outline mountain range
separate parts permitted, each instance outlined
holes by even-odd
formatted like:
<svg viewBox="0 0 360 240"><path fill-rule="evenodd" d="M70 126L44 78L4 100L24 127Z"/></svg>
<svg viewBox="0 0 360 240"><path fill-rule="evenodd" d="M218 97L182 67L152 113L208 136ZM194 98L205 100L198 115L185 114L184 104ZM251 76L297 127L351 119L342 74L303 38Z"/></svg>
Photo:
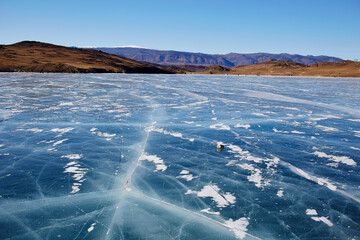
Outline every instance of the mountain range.
<svg viewBox="0 0 360 240"><path fill-rule="evenodd" d="M223 67L230 68L237 66L247 65L265 62L271 59L276 60L295 62L301 63L309 65L321 62L336 62L343 61L343 59L329 56L315 56L309 55L305 56L296 54L289 54L285 53L279 54L262 53L242 54L238 53L218 54L192 53L193 52L172 51L151 49L131 47L91 47L91 49L100 50L100 51L128 58L138 61L162 65L173 65L182 66L186 65L199 66L204 66L219 65Z"/></svg>
<svg viewBox="0 0 360 240"><path fill-rule="evenodd" d="M359 77L360 77L360 62L347 61L333 62L323 62L312 64L306 64L289 61L271 59L265 62L228 68L218 65L213 65L205 67L202 65L183 65L171 66L141 62L121 56L109 54L95 49L86 49L62 46L46 43L31 41L25 41L8 45L0 45L0 72L48 72L71 73L148 73L181 74L215 74L238 75L264 75L299 76Z"/></svg>

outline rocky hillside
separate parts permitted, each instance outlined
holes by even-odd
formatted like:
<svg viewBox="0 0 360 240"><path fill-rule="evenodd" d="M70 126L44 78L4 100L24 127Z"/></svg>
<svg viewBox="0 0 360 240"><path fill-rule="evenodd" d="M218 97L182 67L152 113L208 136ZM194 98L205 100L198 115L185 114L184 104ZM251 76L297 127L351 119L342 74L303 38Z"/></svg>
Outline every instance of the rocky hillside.
<svg viewBox="0 0 360 240"><path fill-rule="evenodd" d="M12 72L16 71L25 72L52 72L75 73L173 73L165 69L161 69L154 66L123 57L108 54L100 51L94 50L81 49L66 47L45 43L30 41L25 41L10 45L0 45L0 71L5 72Z"/></svg>
<svg viewBox="0 0 360 240"><path fill-rule="evenodd" d="M296 63L287 61L280 61L270 60L263 63L254 64L245 66L239 66L228 69L221 70L217 65L212 68L208 68L201 72L197 72L200 74L222 74L245 75L266 75L289 76L312 76L335 77L360 77L360 62L347 61L343 61L334 63L330 62L316 63L317 64L308 65L300 63Z"/></svg>

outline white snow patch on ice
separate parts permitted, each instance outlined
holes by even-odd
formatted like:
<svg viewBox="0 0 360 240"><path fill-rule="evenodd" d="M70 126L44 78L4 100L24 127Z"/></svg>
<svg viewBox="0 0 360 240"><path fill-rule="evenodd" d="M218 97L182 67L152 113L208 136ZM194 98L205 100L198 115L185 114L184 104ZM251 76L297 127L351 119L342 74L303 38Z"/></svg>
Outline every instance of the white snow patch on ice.
<svg viewBox="0 0 360 240"><path fill-rule="evenodd" d="M196 178L198 178L197 176L193 176L191 173L190 175L188 170L183 170L179 173L181 174L175 178L181 178L186 180L187 181L191 181Z"/></svg>
<svg viewBox="0 0 360 240"><path fill-rule="evenodd" d="M317 211L314 209L307 209L306 212L307 215L318 215Z"/></svg>
<svg viewBox="0 0 360 240"><path fill-rule="evenodd" d="M106 138L104 139L108 141L112 140L112 138L116 136L116 133L111 134L109 133L104 133L99 131L95 131L99 129L95 128L91 128L90 131L93 134L95 134L99 136L99 137L103 137Z"/></svg>
<svg viewBox="0 0 360 240"><path fill-rule="evenodd" d="M50 131L55 132L59 132L59 134L55 137L60 137L64 134L68 132L73 130L75 128L69 127L65 128L61 128L63 129L59 128L55 128L50 130Z"/></svg>
<svg viewBox="0 0 360 240"><path fill-rule="evenodd" d="M63 139L56 142L54 142L52 146L55 146L60 144L68 140L68 138L64 139Z"/></svg>
<svg viewBox="0 0 360 240"><path fill-rule="evenodd" d="M290 132L286 131L277 130L274 126L273 130L274 132L279 133L288 133Z"/></svg>
<svg viewBox="0 0 360 240"><path fill-rule="evenodd" d="M284 190L283 189L279 189L276 195L279 197L283 197Z"/></svg>
<svg viewBox="0 0 360 240"><path fill-rule="evenodd" d="M148 155L144 153L140 158L139 160L146 160L150 162L153 162L155 164L156 168L155 172L156 171L160 171L161 170L162 172L166 170L167 168L167 166L165 165L163 160L155 155Z"/></svg>
<svg viewBox="0 0 360 240"><path fill-rule="evenodd" d="M79 162L72 161L64 166L65 170L64 169L64 173L68 173L72 174L72 177L74 180L75 181L72 186L72 190L70 193L74 194L75 193L79 191L80 191L80 186L81 186L83 181L85 181L85 179L84 177L88 170L87 168L80 168L80 165L77 163ZM70 157L69 159L71 159Z"/></svg>
<svg viewBox="0 0 360 240"><path fill-rule="evenodd" d="M251 125L247 124L237 124L233 127L238 128L243 128L248 129L252 126Z"/></svg>
<svg viewBox="0 0 360 240"><path fill-rule="evenodd" d="M183 174L178 176L177 177L177 178L181 178L186 180L187 181L191 181L196 178L199 178L197 176L193 176L192 174L185 175Z"/></svg>
<svg viewBox="0 0 360 240"><path fill-rule="evenodd" d="M72 160L81 159L83 156L83 154L70 154L68 155L64 155L60 157L63 158L67 158ZM69 163L68 163L68 165L73 165ZM73 163L77 163L75 162L70 162Z"/></svg>
<svg viewBox="0 0 360 240"><path fill-rule="evenodd" d="M58 105L60 106L70 106L75 105L71 102L63 102Z"/></svg>
<svg viewBox="0 0 360 240"><path fill-rule="evenodd" d="M161 133L167 135L171 135L171 136L179 138L190 141L190 142L194 142L194 138L189 138L183 137L182 133L172 132L170 132L161 128L157 128L153 126L152 126L145 128L145 131L148 132L156 132Z"/></svg>
<svg viewBox="0 0 360 240"><path fill-rule="evenodd" d="M265 182L261 174L262 173L260 169L253 169L255 170L251 171L251 175L249 176L247 176L247 178L250 182L254 182L256 187L260 188L266 186L270 185L270 180L266 180Z"/></svg>
<svg viewBox="0 0 360 240"><path fill-rule="evenodd" d="M110 138L115 137L116 136L115 132L114 134L107 133L97 132L97 135L101 137Z"/></svg>
<svg viewBox="0 0 360 240"><path fill-rule="evenodd" d="M329 132L335 132L339 131L337 128L324 126L322 125L315 125L315 127L316 127L322 130L322 131Z"/></svg>
<svg viewBox="0 0 360 240"><path fill-rule="evenodd" d="M319 117L315 118L310 118L310 120L315 121L319 121L329 119L340 119L340 117L332 115L320 115Z"/></svg>
<svg viewBox="0 0 360 240"><path fill-rule="evenodd" d="M237 154L235 157L239 157L241 161L242 160L246 160L251 161L258 163L261 163L264 159L257 157L253 156L247 151L242 150L240 147L235 145L230 144L226 146L231 149L229 152Z"/></svg>
<svg viewBox="0 0 360 240"><path fill-rule="evenodd" d="M289 110L300 111L300 109L295 107L289 107L281 106L278 108L288 109Z"/></svg>
<svg viewBox="0 0 360 240"><path fill-rule="evenodd" d="M189 190L184 194L197 194L197 196L202 197L204 198L209 197L218 205L216 206L220 208L222 207L226 207L230 205L230 204L234 204L236 201L236 197L234 196L230 193L220 193L220 189L218 186L214 185L206 185L208 186L204 186L202 190L198 191L193 191Z"/></svg>
<svg viewBox="0 0 360 240"><path fill-rule="evenodd" d="M35 128L30 128L32 129L29 129L27 130L35 133L38 133L43 132L43 129Z"/></svg>
<svg viewBox="0 0 360 240"><path fill-rule="evenodd" d="M269 116L262 113L252 113L252 115L257 116L265 117L269 117Z"/></svg>
<svg viewBox="0 0 360 240"><path fill-rule="evenodd" d="M237 166L246 170L253 171L256 169L250 164L236 164ZM230 163L226 164L229 165L230 165Z"/></svg>
<svg viewBox="0 0 360 240"><path fill-rule="evenodd" d="M220 215L220 212L215 212L209 211L212 209L208 208L205 208L207 209L202 209L201 212L202 212L213 215Z"/></svg>
<svg viewBox="0 0 360 240"><path fill-rule="evenodd" d="M360 131L354 131L356 137L360 137Z"/></svg>
<svg viewBox="0 0 360 240"><path fill-rule="evenodd" d="M267 164L267 169L269 169L273 172L276 170L272 169L278 166L280 159L276 157L270 158L263 158L257 157L252 155L247 151L242 150L239 146L228 144L229 145L225 145L230 149L229 152L232 153L236 153L235 157L238 157L240 161L241 160L245 160L260 164L265 162L266 166ZM262 176L262 172L261 170L254 167L254 165L249 164L245 163L237 164L238 161L234 160L227 162L226 166L237 166L243 169L250 171L252 173L247 178L250 182L254 182L256 187L261 188L265 186L269 186L270 184L270 180L268 179L264 180Z"/></svg>
<svg viewBox="0 0 360 240"><path fill-rule="evenodd" d="M189 171L187 170L183 170L179 173L182 174L189 174Z"/></svg>
<svg viewBox="0 0 360 240"><path fill-rule="evenodd" d="M360 122L360 119L347 119L350 121L356 122Z"/></svg>
<svg viewBox="0 0 360 240"><path fill-rule="evenodd" d="M339 156L329 155L323 152L316 151L316 152L312 153L315 155L322 158L326 158L337 163L342 163L351 166L355 166L357 165L355 161L352 159L346 156Z"/></svg>
<svg viewBox="0 0 360 240"><path fill-rule="evenodd" d="M227 221L225 221L225 226L229 227L235 234L236 238L241 239L245 238L247 229L247 227L249 224L249 222L247 218L243 217L239 219L235 221L234 221L231 219L230 219Z"/></svg>
<svg viewBox="0 0 360 240"><path fill-rule="evenodd" d="M298 134L305 134L305 132L297 131L298 130L295 130L291 131L291 133Z"/></svg>
<svg viewBox="0 0 360 240"><path fill-rule="evenodd" d="M334 224L327 218L329 217L311 217L311 219L313 219L315 221L320 221L324 223L330 227L332 227Z"/></svg>
<svg viewBox="0 0 360 240"><path fill-rule="evenodd" d="M93 231L96 224L97 223L95 223L91 224L92 225L88 228L88 232L89 232Z"/></svg>
<svg viewBox="0 0 360 240"><path fill-rule="evenodd" d="M196 194L196 191L193 191L189 189L185 192L185 195L194 194Z"/></svg>
<svg viewBox="0 0 360 240"><path fill-rule="evenodd" d="M231 128L229 126L222 123L218 123L218 124L211 125L210 128L218 130L231 130Z"/></svg>

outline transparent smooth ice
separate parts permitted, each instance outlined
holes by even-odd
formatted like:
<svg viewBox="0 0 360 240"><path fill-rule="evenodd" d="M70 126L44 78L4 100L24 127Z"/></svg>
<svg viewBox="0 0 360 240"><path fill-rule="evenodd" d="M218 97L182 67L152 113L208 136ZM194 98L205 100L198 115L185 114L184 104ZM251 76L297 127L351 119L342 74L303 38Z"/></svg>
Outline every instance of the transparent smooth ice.
<svg viewBox="0 0 360 240"><path fill-rule="evenodd" d="M360 158L360 78L259 77L253 76L74 74L0 73L0 239L360 239L360 184L359 170ZM217 151L217 144L222 144L225 149Z"/></svg>

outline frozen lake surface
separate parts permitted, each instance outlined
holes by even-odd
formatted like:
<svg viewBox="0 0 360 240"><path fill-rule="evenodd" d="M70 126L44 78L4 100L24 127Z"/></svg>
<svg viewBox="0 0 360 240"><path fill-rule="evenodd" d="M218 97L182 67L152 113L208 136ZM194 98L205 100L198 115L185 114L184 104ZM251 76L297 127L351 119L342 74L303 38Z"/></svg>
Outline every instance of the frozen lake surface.
<svg viewBox="0 0 360 240"><path fill-rule="evenodd" d="M281 77L180 75L66 74L1 73L0 81L0 239L281 239L360 239L360 79ZM218 153L216 145L222 143L226 147Z"/></svg>

